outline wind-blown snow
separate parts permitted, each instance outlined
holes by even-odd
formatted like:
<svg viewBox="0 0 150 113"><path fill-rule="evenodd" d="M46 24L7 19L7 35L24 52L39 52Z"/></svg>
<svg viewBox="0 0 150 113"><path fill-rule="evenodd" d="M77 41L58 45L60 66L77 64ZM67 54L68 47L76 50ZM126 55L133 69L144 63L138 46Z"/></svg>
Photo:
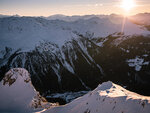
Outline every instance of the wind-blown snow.
<svg viewBox="0 0 150 113"><path fill-rule="evenodd" d="M135 93L129 91L125 89L120 86L113 83L109 81L110 82L106 82L100 85L94 90L83 96L79 98L64 106L56 107L50 109L44 112L45 113L149 113L150 109L150 97L142 96Z"/></svg>

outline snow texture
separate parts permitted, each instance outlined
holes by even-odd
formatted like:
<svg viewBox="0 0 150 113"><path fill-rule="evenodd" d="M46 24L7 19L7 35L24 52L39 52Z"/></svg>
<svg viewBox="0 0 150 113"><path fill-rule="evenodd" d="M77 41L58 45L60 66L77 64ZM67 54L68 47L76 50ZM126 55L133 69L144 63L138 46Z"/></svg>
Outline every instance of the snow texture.
<svg viewBox="0 0 150 113"><path fill-rule="evenodd" d="M93 37L105 37L109 35L117 32L121 32L123 18L118 16L111 15L102 18L94 17L84 20L86 19L80 19L76 21L71 22L67 22L60 20L47 20L42 18L36 17L16 17L0 18L0 49L3 50L7 46L16 49L21 48L23 52L24 51L28 51L33 50L36 45L39 45L39 41L49 41L56 44L60 47L67 41L71 40L73 38L77 38L77 37L76 33L86 35L88 31L88 33L94 34ZM125 35L134 35L138 34L142 35L150 34L150 32L140 28L140 27L135 24L131 23L127 18L126 21L124 28L124 31L123 31Z"/></svg>
<svg viewBox="0 0 150 113"><path fill-rule="evenodd" d="M135 67L136 72L137 71L140 71L143 65L149 65L149 61L144 61L144 59L143 58L139 58L138 55L136 58L127 60L128 65L131 67ZM148 55L143 55L146 56Z"/></svg>
<svg viewBox="0 0 150 113"><path fill-rule="evenodd" d="M42 97L39 94L34 88L31 83L31 82L28 71L24 70L26 69L19 68L16 68L12 69L6 73L4 78L3 79L0 83L0 111L1 113L8 112L23 113L39 111L43 110L45 108L50 106L50 103L46 103L48 102Z"/></svg>
<svg viewBox="0 0 150 113"><path fill-rule="evenodd" d="M150 109L150 97L142 96L135 93L129 91L125 89L120 86L113 83L109 81L102 84L98 86L95 90L91 91L85 95L74 100L70 103L63 106L57 106L57 104L54 104L46 102L46 100L37 93L31 84L31 80L30 79L29 74L25 69L19 68L14 68L7 72L5 76L1 82L0 83L0 89L1 93L0 98L0 112L7 112L24 113L28 112L28 113L32 112L41 113L41 112L46 113L98 113L149 113ZM57 97L62 96L66 97L69 101L72 97L65 95L56 94L52 97ZM80 94L85 92L83 92L79 93L76 94Z"/></svg>
<svg viewBox="0 0 150 113"><path fill-rule="evenodd" d="M105 82L97 87L96 89L81 97L77 99L66 105L58 107L55 107L45 111L44 113L149 113L150 109L150 97L142 96L135 93L129 91L125 89L120 86L108 81L109 82Z"/></svg>

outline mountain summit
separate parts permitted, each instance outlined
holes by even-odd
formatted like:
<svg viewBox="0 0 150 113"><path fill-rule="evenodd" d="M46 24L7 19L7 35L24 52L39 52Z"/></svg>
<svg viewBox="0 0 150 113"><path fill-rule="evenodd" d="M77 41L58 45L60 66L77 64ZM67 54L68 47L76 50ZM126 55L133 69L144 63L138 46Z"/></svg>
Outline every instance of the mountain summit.
<svg viewBox="0 0 150 113"><path fill-rule="evenodd" d="M102 83L96 88L92 91L90 91L85 95L76 99L71 102L67 104L62 106L58 106L58 104L54 103L50 103L45 100L34 88L30 80L29 74L25 69L19 68L14 68L9 71L8 71L3 79L0 83L0 89L1 93L0 98L1 103L0 104L0 112L13 112L20 113L18 112L24 113L28 112L29 113L38 111L38 113L71 113L123 113L149 113L150 109L150 97L142 96L136 93L131 92L116 84L110 81Z"/></svg>
<svg viewBox="0 0 150 113"><path fill-rule="evenodd" d="M85 113L149 113L150 109L150 97L142 96L138 94L131 92L125 89L120 86L109 81L101 84L94 90L83 96L75 100L68 104L63 106L57 107L52 108L44 112L45 113Z"/></svg>

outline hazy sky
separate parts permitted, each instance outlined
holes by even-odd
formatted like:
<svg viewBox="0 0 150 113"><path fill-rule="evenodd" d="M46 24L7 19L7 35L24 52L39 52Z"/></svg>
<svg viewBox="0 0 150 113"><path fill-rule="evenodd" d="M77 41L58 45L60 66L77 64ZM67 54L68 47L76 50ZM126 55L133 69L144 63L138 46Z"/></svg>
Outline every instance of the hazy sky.
<svg viewBox="0 0 150 113"><path fill-rule="evenodd" d="M11 15L18 14L22 16L47 16L55 14L75 15L97 14L109 14L113 13L122 14L124 13L124 11L121 7L120 9L120 4L122 0L0 0L0 14ZM136 3L136 7L135 7L127 13L131 14L129 15L133 14L145 12L150 12L150 0L134 0Z"/></svg>

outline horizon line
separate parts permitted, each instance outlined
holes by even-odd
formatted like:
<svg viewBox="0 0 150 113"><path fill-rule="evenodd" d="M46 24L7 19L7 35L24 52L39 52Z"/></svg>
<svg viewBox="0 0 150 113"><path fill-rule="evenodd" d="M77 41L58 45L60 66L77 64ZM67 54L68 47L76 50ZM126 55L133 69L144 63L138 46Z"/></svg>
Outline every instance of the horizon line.
<svg viewBox="0 0 150 113"><path fill-rule="evenodd" d="M14 16L27 17L46 17L58 15L62 16L66 16L70 17L75 16L82 16L95 15L106 15L104 16L113 15L118 15L123 16L124 14L113 13L107 14L91 14L93 13L89 14L77 14L71 15L61 14L57 13L59 14L55 13L57 14L52 14L47 16L39 15L36 16L32 15L27 15L13 14L6 14L0 13L0 16ZM150 14L150 12L141 12L137 13L129 15L127 16L133 16L139 14Z"/></svg>

